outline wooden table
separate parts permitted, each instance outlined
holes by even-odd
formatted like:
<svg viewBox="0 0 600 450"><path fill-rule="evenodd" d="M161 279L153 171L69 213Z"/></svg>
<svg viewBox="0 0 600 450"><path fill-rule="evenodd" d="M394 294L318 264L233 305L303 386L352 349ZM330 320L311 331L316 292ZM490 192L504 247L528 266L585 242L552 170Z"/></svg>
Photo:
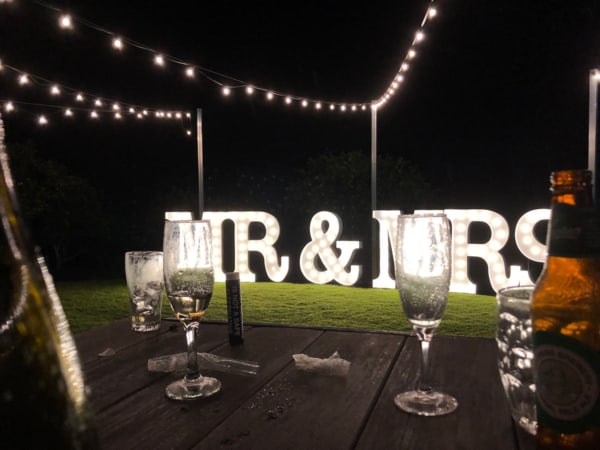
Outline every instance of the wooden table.
<svg viewBox="0 0 600 450"><path fill-rule="evenodd" d="M138 333L131 331L128 319L79 334L76 338L98 423L103 449L291 449L295 450L380 449L533 449L532 439L513 424L497 373L495 340L482 338L434 336L430 354L435 386L454 395L459 400L459 409L450 415L432 418L414 416L400 411L391 400L397 392L414 387L419 365L419 345L416 338L407 334L323 328L276 326L254 324L245 326L245 344L233 348L228 343L226 325L220 322L201 323L198 339L198 350L261 363L257 376L244 376L215 372L205 372L222 380L222 391L212 397L194 401L178 402L166 399L164 387L179 375L147 371L147 358L185 351L185 337L179 323L164 321L158 332ZM291 354L302 353L325 359L336 351L352 364L347 378L311 374L297 370ZM98 356L108 348L116 350L114 356Z"/></svg>

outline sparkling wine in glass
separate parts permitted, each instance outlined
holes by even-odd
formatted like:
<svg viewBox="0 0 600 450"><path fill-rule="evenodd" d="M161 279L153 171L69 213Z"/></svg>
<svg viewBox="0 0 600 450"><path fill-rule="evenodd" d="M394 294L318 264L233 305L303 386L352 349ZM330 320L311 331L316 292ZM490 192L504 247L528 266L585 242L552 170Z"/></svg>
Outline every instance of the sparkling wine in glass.
<svg viewBox="0 0 600 450"><path fill-rule="evenodd" d="M447 304L451 273L451 239L449 222L445 214L417 214L413 215L399 215L397 223L397 236L394 252L396 284L404 312L416 333L421 345L421 372L416 389L396 395L394 402L401 409L410 413L427 416L437 416L447 414L455 410L458 405L457 400L450 395L434 390L429 381L429 346L435 330L440 323Z"/></svg>
<svg viewBox="0 0 600 450"><path fill-rule="evenodd" d="M209 221L197 220L167 221L164 228L163 259L166 294L173 311L184 327L186 335L187 349L187 371L185 377L170 384L166 389L166 394L169 398L177 400L188 400L212 395L220 390L221 384L219 380L201 375L198 369L197 354L195 347L195 338L200 321L209 305L212 296L214 283L214 271L212 263L212 241Z"/></svg>

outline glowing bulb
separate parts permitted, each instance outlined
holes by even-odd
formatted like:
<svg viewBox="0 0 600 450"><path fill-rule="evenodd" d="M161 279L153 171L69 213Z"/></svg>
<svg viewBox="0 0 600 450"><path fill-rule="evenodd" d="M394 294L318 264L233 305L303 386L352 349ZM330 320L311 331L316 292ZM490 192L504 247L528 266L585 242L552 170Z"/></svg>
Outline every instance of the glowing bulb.
<svg viewBox="0 0 600 450"><path fill-rule="evenodd" d="M81 102L85 101L84 100L84 98L83 94L79 93L76 96L76 101Z"/></svg>
<svg viewBox="0 0 600 450"><path fill-rule="evenodd" d="M121 113L120 112L116 112L114 116L117 119L121 119L122 117Z"/></svg>
<svg viewBox="0 0 600 450"><path fill-rule="evenodd" d="M335 111L335 106L334 104L330 104L329 109L333 111L334 109Z"/></svg>
<svg viewBox="0 0 600 450"><path fill-rule="evenodd" d="M189 66L190 67L186 67L185 71L185 75L189 78L194 78L195 76L195 72L193 67Z"/></svg>
<svg viewBox="0 0 600 450"><path fill-rule="evenodd" d="M285 103L287 104L291 104L292 100L291 97L287 96L285 99Z"/></svg>
<svg viewBox="0 0 600 450"><path fill-rule="evenodd" d="M178 111L175 115L175 116L177 119L181 119L182 118L182 114L179 112Z"/></svg>
<svg viewBox="0 0 600 450"><path fill-rule="evenodd" d="M317 102L315 105L315 107L318 111L319 110L323 107L322 106L321 102Z"/></svg>
<svg viewBox="0 0 600 450"><path fill-rule="evenodd" d="M98 115L96 111L92 111L90 114L90 117L94 119L97 119L98 117Z"/></svg>
<svg viewBox="0 0 600 450"><path fill-rule="evenodd" d="M428 11L428 16L431 18L435 17L437 14L437 9L434 7L430 7Z"/></svg>
<svg viewBox="0 0 600 450"><path fill-rule="evenodd" d="M408 52L408 56L407 54L408 59L413 59L416 55L416 51L414 49L410 49Z"/></svg>
<svg viewBox="0 0 600 450"><path fill-rule="evenodd" d="M64 15L59 18L59 26L64 29L71 29L73 26L72 20L71 16L67 14L68 15Z"/></svg>
<svg viewBox="0 0 600 450"><path fill-rule="evenodd" d="M117 37L113 39L112 44L113 48L117 49L118 50L122 50L123 48L123 42L121 38Z"/></svg>
<svg viewBox="0 0 600 450"><path fill-rule="evenodd" d="M144 117L142 113L138 112L136 115L136 116L138 119L142 119Z"/></svg>
<svg viewBox="0 0 600 450"><path fill-rule="evenodd" d="M396 81L400 83L404 81L404 76L402 75L397 75L395 79Z"/></svg>
<svg viewBox="0 0 600 450"><path fill-rule="evenodd" d="M422 31L418 31L415 35L415 40L416 42L420 42L424 40L425 36L425 35Z"/></svg>
<svg viewBox="0 0 600 450"><path fill-rule="evenodd" d="M594 73L594 79L596 80L600 80L600 70L595 70Z"/></svg>
<svg viewBox="0 0 600 450"><path fill-rule="evenodd" d="M14 104L10 101L5 104L5 110L8 112L14 111Z"/></svg>
<svg viewBox="0 0 600 450"><path fill-rule="evenodd" d="M225 86L222 89L222 94L225 96L229 96L231 92L229 87Z"/></svg>
<svg viewBox="0 0 600 450"><path fill-rule="evenodd" d="M154 58L154 63L159 66L164 66L165 62L165 60L163 56L159 54L156 54Z"/></svg>
<svg viewBox="0 0 600 450"><path fill-rule="evenodd" d="M41 125L46 125L48 122L45 116L41 115L38 119L38 123Z"/></svg>
<svg viewBox="0 0 600 450"><path fill-rule="evenodd" d="M57 85L53 85L50 91L52 95L59 95L60 93L60 89Z"/></svg>
<svg viewBox="0 0 600 450"><path fill-rule="evenodd" d="M189 137L190 136L192 135L192 131L188 129L187 131L186 129L186 133Z"/></svg>
<svg viewBox="0 0 600 450"><path fill-rule="evenodd" d="M401 65L401 70L403 71L407 71L409 68L409 64L405 62Z"/></svg>
<svg viewBox="0 0 600 450"><path fill-rule="evenodd" d="M254 92L254 87L252 86L247 86L246 88L246 92L248 95L252 95Z"/></svg>
<svg viewBox="0 0 600 450"><path fill-rule="evenodd" d="M102 105L102 101L100 99L96 99L94 103L95 103L96 106L101 107Z"/></svg>
<svg viewBox="0 0 600 450"><path fill-rule="evenodd" d="M269 101L272 100L273 100L274 96L273 92L269 92L271 91L267 92L266 97Z"/></svg>
<svg viewBox="0 0 600 450"><path fill-rule="evenodd" d="M352 111L356 111L357 108L356 105L352 105L351 109Z"/></svg>
<svg viewBox="0 0 600 450"><path fill-rule="evenodd" d="M130 114L135 114L135 109L132 107L130 107L128 111L129 111Z"/></svg>
<svg viewBox="0 0 600 450"><path fill-rule="evenodd" d="M74 116L73 115L73 113L71 109L69 108L68 107L65 111L65 116L70 117Z"/></svg>
<svg viewBox="0 0 600 450"><path fill-rule="evenodd" d="M307 107L308 105L308 104L307 100L302 100L301 104L303 108L304 107Z"/></svg>
<svg viewBox="0 0 600 450"><path fill-rule="evenodd" d="M120 110L120 107L118 103L114 103L113 106L113 110L118 111Z"/></svg>
<svg viewBox="0 0 600 450"><path fill-rule="evenodd" d="M20 85L24 85L29 83L29 78L27 74L21 74L19 77L19 83Z"/></svg>
<svg viewBox="0 0 600 450"><path fill-rule="evenodd" d="M367 106L363 104L361 107L361 110L364 110L362 111L366 110Z"/></svg>

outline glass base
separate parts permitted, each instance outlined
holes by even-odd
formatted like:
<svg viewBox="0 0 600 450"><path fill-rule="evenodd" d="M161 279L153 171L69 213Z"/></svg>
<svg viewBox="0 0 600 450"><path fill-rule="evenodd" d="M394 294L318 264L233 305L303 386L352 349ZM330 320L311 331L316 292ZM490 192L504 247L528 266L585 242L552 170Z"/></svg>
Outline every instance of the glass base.
<svg viewBox="0 0 600 450"><path fill-rule="evenodd" d="M198 378L192 379L185 377L168 385L165 390L167 397L174 400L191 400L210 396L220 391L221 386L221 382L215 378L199 376Z"/></svg>
<svg viewBox="0 0 600 450"><path fill-rule="evenodd" d="M394 403L402 410L409 413L426 416L438 416L448 414L454 411L458 406L457 400L453 397L443 393L432 391L427 392L414 390L398 394L394 399Z"/></svg>

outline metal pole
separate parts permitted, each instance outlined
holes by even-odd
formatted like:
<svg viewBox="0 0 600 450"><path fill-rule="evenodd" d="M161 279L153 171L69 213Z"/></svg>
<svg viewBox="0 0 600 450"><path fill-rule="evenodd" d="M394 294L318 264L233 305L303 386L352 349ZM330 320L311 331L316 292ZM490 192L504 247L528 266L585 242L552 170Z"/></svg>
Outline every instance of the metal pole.
<svg viewBox="0 0 600 450"><path fill-rule="evenodd" d="M371 215L377 208L377 108L375 103L372 103L371 108ZM372 216L371 219L371 281L377 278L378 272L379 249L377 244L378 238L378 234L375 228L375 221Z"/></svg>
<svg viewBox="0 0 600 450"><path fill-rule="evenodd" d="M598 179L598 162L596 156L596 137L597 115L597 105L598 83L600 79L600 71L596 69L590 70L589 81L589 121L588 144L588 168L592 173L593 192L594 202L597 201L600 190Z"/></svg>
<svg viewBox="0 0 600 450"><path fill-rule="evenodd" d="M375 211L377 207L376 203L377 195L377 109L374 103L371 106L371 203L372 211Z"/></svg>
<svg viewBox="0 0 600 450"><path fill-rule="evenodd" d="M196 113L197 142L198 168L198 180L199 202L199 213L198 218L201 220L204 209L204 186L203 163L203 147L202 124L202 112L200 108L197 108Z"/></svg>

